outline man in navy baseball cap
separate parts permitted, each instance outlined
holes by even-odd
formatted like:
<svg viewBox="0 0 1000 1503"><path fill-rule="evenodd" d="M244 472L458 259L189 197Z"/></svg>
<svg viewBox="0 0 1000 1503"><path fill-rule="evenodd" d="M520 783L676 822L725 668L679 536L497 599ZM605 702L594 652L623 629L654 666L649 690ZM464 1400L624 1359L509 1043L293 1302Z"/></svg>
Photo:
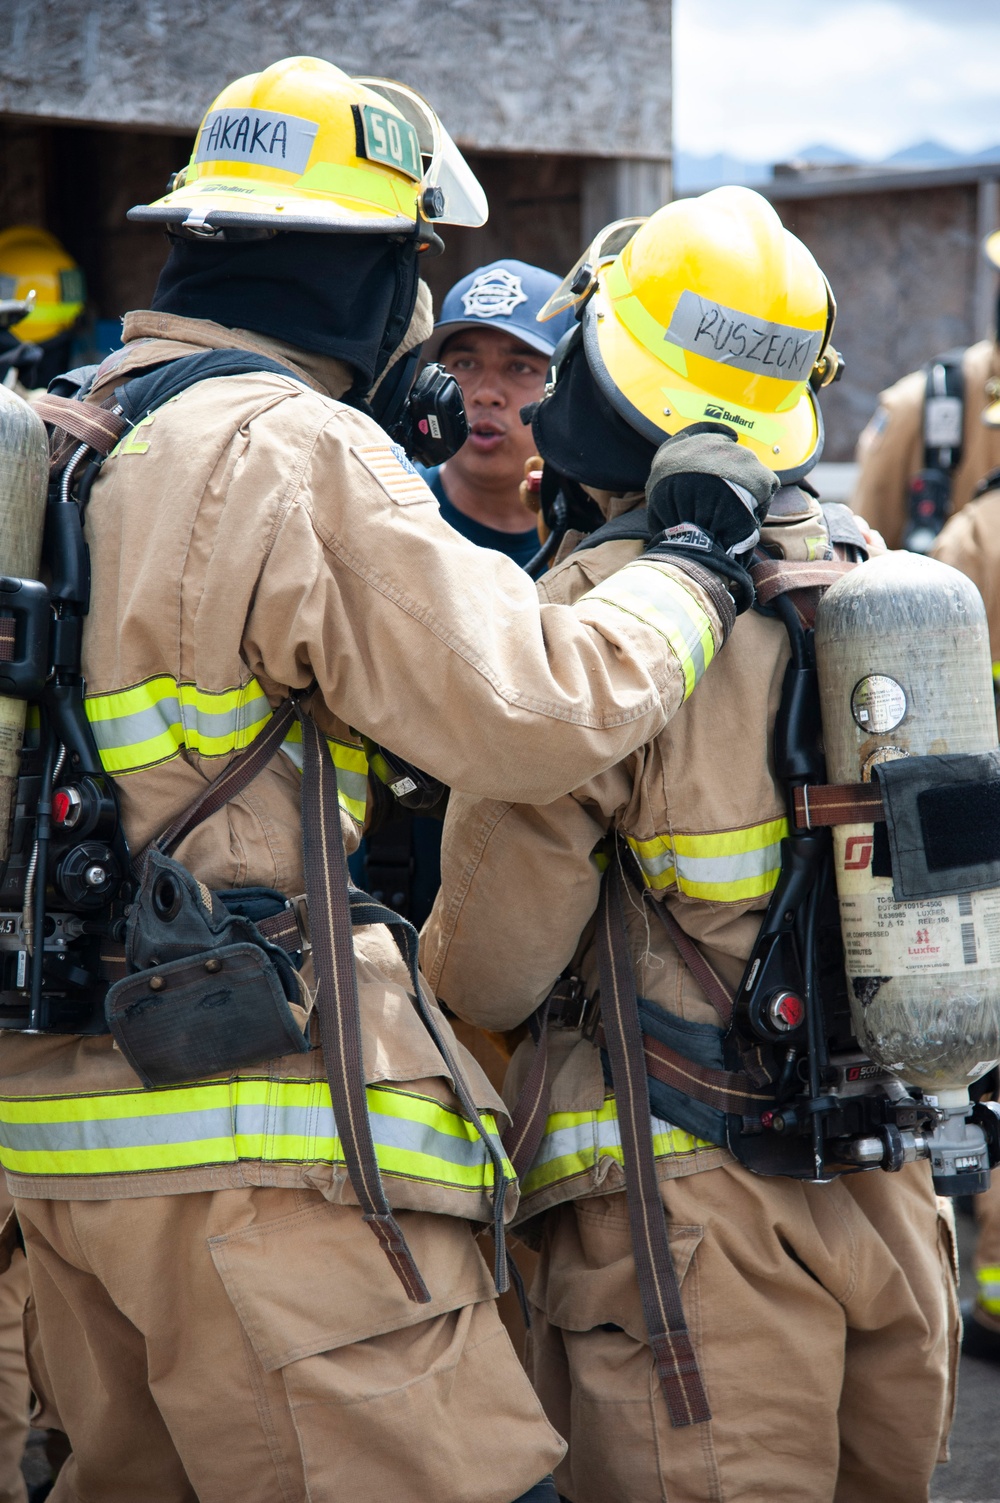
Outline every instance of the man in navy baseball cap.
<svg viewBox="0 0 1000 1503"><path fill-rule="evenodd" d="M561 281L553 273L506 257L474 271L460 280L444 298L440 318L424 348L425 358L441 360L462 387L471 434L460 450L442 466L422 470L446 520L473 543L506 553L523 567L541 547L533 518L521 502L519 491L526 461L536 452L531 429L520 422L520 408L541 399L551 353L573 319L572 309L540 324L535 316ZM370 834L350 860L354 878L364 889L380 895L419 927L428 915L440 881L441 820L413 815L400 807L392 819Z"/></svg>
<svg viewBox="0 0 1000 1503"><path fill-rule="evenodd" d="M440 360L462 387L470 428L469 439L444 465L424 473L448 521L476 544L501 550L524 565L540 547L536 531L518 495L525 462L535 450L531 430L520 422L520 408L541 399L550 355L572 321L571 309L542 324L535 317L560 282L554 274L517 260L504 258L472 272L457 283L444 298L438 323L424 347L425 358Z"/></svg>

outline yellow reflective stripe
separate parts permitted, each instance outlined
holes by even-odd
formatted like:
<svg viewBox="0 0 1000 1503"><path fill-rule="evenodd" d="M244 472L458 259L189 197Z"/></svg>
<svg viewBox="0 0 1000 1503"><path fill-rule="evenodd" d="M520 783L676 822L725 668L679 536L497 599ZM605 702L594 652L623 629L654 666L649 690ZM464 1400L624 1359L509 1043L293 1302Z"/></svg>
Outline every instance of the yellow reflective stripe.
<svg viewBox="0 0 1000 1503"><path fill-rule="evenodd" d="M688 697L714 656L715 649L711 620L692 593L660 566L640 560L632 561L582 597L583 601L598 600L635 617L664 637L681 667L685 680L684 699Z"/></svg>
<svg viewBox="0 0 1000 1503"><path fill-rule="evenodd" d="M245 748L272 713L268 700L255 679L240 687L219 691L205 691L192 684L179 684L173 677L164 675L113 693L87 696L85 707L106 771L119 776L149 768L176 757L183 748L207 757L228 755Z"/></svg>
<svg viewBox="0 0 1000 1503"><path fill-rule="evenodd" d="M40 1175L84 1175L134 1173L247 1161L345 1163L326 1082L249 1077L152 1091L132 1090L102 1095L0 1099L0 1161L13 1172ZM377 1158L383 1173L478 1193L493 1186L493 1166L473 1124L458 1111L426 1096L382 1084L366 1088ZM494 1117L484 1112L481 1117L491 1142L502 1152ZM513 1179L513 1169L504 1155L504 1174Z"/></svg>
<svg viewBox="0 0 1000 1503"><path fill-rule="evenodd" d="M129 688L105 694L87 696L86 709L105 770L119 777L156 766L179 756L183 749L206 757L223 757L243 750L272 715L271 705L256 679L236 688L219 691L205 691L192 684L179 684L172 676L161 675ZM326 738L337 771L341 806L359 823L364 823L367 804L367 760L363 749L356 744ZM301 725L294 723L282 747L301 770Z"/></svg>
<svg viewBox="0 0 1000 1503"><path fill-rule="evenodd" d="M995 1317L1000 1317L1000 1266L996 1265L980 1267L976 1272L978 1288L977 1303L985 1312Z"/></svg>
<svg viewBox="0 0 1000 1503"><path fill-rule="evenodd" d="M535 1160L522 1181L522 1191L526 1196L591 1171L601 1157L609 1157L622 1165L623 1154L615 1100L610 1094L600 1109L581 1112L552 1113L547 1119L545 1131ZM659 1160L689 1155L700 1149L711 1149L717 1146L651 1115L651 1130L654 1153Z"/></svg>
<svg viewBox="0 0 1000 1503"><path fill-rule="evenodd" d="M770 893L775 887L780 869L780 842L788 833L787 820L783 817L740 829L702 834L681 834L658 836L642 841L626 836L627 842L637 858L647 885L657 891L673 886L686 895L707 901L729 902L746 901Z"/></svg>
<svg viewBox="0 0 1000 1503"><path fill-rule="evenodd" d="M646 885L657 891L675 885L676 873L672 844L668 836L660 836L644 841L639 841L630 836L626 836L627 843L637 857Z"/></svg>
<svg viewBox="0 0 1000 1503"><path fill-rule="evenodd" d="M1000 662L993 661L992 666L992 675L995 683L1000 683Z"/></svg>
<svg viewBox="0 0 1000 1503"><path fill-rule="evenodd" d="M337 771L339 804L357 822L363 825L367 810L368 774L369 762L363 747L357 744L345 742L336 738L326 737L328 749ZM298 768L302 771L302 726L297 720L292 725L282 745L282 749Z"/></svg>

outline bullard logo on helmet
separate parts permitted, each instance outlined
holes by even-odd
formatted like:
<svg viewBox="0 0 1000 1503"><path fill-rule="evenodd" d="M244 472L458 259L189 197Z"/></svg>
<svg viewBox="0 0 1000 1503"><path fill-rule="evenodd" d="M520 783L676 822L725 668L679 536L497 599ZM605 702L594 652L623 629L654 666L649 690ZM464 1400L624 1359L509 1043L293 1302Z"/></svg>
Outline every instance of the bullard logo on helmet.
<svg viewBox="0 0 1000 1503"><path fill-rule="evenodd" d="M480 318L509 317L520 304L529 301L523 289L521 277L503 268L495 268L478 275L462 297L465 314L470 318Z"/></svg>
<svg viewBox="0 0 1000 1503"><path fill-rule="evenodd" d="M704 410L704 417L734 424L747 430L752 430L755 426L754 421L721 406L709 403Z"/></svg>

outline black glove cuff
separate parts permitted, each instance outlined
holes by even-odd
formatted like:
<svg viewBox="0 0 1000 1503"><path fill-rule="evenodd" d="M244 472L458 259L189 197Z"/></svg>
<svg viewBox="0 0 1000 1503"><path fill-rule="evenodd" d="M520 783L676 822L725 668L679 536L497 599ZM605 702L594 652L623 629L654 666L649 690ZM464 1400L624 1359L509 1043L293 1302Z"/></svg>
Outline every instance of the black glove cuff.
<svg viewBox="0 0 1000 1503"><path fill-rule="evenodd" d="M699 529L691 529L700 536L687 543L679 534L679 529L672 529L670 534L661 533L652 539L644 552L645 557L658 557L678 566L685 566L685 572L690 573L692 568L703 571L715 580L721 577L738 615L752 607L755 597L754 585L746 569L727 554L718 544Z"/></svg>

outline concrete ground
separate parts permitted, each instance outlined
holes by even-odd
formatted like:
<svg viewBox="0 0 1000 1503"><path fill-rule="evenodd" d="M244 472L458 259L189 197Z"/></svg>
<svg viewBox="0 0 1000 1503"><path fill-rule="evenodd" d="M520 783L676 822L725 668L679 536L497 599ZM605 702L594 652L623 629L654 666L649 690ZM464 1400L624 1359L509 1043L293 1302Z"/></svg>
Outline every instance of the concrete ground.
<svg viewBox="0 0 1000 1503"><path fill-rule="evenodd" d="M1000 1409L1000 1364L962 1357L958 1401L951 1443L952 1461L937 1468L932 1486L933 1503L1000 1503L1000 1431L997 1420ZM971 1273L971 1256L975 1238L975 1227L971 1216L960 1213L957 1218L959 1250L962 1273L962 1298L974 1297L975 1285Z"/></svg>

